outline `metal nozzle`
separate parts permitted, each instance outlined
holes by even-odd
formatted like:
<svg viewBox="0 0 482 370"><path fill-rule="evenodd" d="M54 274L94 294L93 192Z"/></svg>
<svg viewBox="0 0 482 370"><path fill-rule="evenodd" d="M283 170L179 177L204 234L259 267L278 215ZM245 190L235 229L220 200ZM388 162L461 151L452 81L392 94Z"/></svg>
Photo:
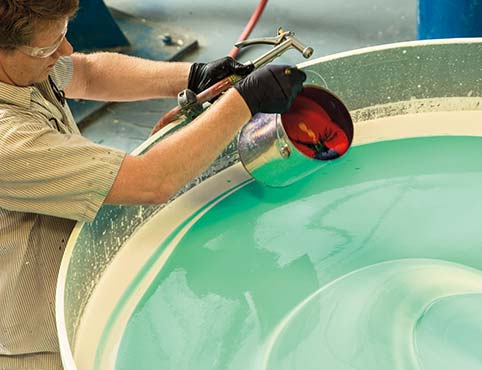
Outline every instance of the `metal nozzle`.
<svg viewBox="0 0 482 370"><path fill-rule="evenodd" d="M310 58L313 54L314 50L312 49L314 48L308 47L303 50L302 54L304 58Z"/></svg>

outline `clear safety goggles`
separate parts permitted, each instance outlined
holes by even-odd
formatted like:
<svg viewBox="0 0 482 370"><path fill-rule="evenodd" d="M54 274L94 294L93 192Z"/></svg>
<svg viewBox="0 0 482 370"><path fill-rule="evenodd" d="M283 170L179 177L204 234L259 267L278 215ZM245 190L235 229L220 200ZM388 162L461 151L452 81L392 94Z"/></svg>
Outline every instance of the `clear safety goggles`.
<svg viewBox="0 0 482 370"><path fill-rule="evenodd" d="M35 47L24 45L17 47L18 50L27 55L37 58L46 58L50 56L56 52L59 48L63 41L67 33L68 27L68 22L67 20L65 26L61 34L57 40L52 44L48 46L44 47Z"/></svg>

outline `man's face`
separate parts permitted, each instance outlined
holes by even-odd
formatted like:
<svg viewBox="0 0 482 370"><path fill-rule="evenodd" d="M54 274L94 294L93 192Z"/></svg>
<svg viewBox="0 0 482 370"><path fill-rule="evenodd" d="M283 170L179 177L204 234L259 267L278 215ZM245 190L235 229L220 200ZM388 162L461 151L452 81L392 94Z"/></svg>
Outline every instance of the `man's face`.
<svg viewBox="0 0 482 370"><path fill-rule="evenodd" d="M51 23L37 31L32 40L31 47L24 50L20 48L10 52L0 51L0 81L13 85L20 86L29 86L35 83L43 81L47 79L50 72L57 61L60 57L72 54L73 50L71 45L64 36L66 29L66 20L61 20L57 22ZM28 55L35 54L36 48L46 48L47 50L52 46L55 51L50 56L43 58L36 56ZM58 49L54 48L58 45Z"/></svg>

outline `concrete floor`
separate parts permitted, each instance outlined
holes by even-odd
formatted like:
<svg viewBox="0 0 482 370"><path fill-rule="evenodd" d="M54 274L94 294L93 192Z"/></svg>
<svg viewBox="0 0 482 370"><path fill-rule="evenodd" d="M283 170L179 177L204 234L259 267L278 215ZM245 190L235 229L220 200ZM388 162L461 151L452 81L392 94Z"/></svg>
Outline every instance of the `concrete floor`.
<svg viewBox="0 0 482 370"><path fill-rule="evenodd" d="M295 32L299 39L315 49L314 58L362 47L416 39L417 0L402 2L395 0L346 0L342 2L334 0L304 0L298 1L278 0L269 2L260 20L250 37L274 36L278 27ZM144 0L140 1L128 0L105 0L105 4L114 11L118 10L138 18L143 22L159 25L164 32L190 39L195 38L199 43L199 49L181 58L187 61L209 61L228 54L258 4L258 0L245 0L241 2L232 0L201 0L196 2L191 0ZM117 103L109 105L81 123L83 134L97 142L131 151L146 139L152 126L163 113L174 106L176 101L169 99L130 103ZM268 50L269 46L254 46L241 53L238 59L243 62L253 59ZM275 62L294 64L304 61L300 54L294 51L290 51ZM148 57L156 59L163 59L162 53L156 58L156 48L162 49L162 41L150 43L153 53ZM139 35L126 34L132 45L143 43Z"/></svg>

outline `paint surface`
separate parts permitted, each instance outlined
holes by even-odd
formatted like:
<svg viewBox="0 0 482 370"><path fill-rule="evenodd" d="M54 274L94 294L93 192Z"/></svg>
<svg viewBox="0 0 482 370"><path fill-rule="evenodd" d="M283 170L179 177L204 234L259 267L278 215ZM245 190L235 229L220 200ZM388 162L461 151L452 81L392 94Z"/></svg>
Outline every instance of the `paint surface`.
<svg viewBox="0 0 482 370"><path fill-rule="evenodd" d="M426 137L381 142L354 147L342 158L287 188L269 189L255 182L240 189L213 207L187 232L136 308L128 323L120 345L116 365L116 370L139 369L223 369L410 369L482 369L482 352L478 346L482 339L482 321L479 314L482 301L482 153L482 137Z"/></svg>

